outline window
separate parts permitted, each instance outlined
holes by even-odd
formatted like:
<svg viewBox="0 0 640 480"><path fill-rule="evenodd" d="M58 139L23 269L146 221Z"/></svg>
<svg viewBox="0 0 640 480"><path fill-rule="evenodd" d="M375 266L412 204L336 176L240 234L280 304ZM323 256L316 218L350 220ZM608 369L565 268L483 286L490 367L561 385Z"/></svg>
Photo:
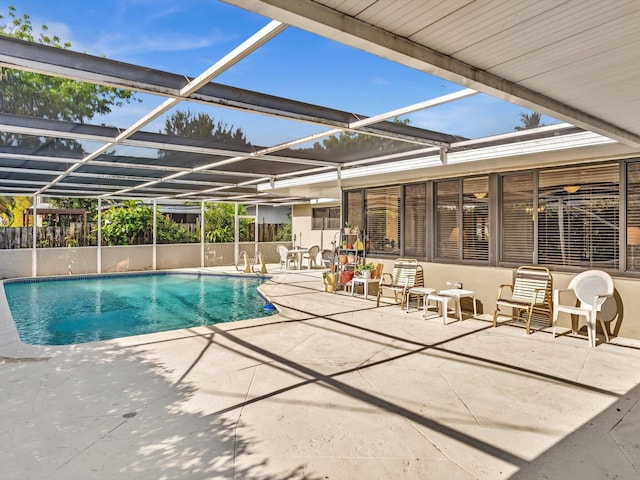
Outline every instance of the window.
<svg viewBox="0 0 640 480"><path fill-rule="evenodd" d="M640 271L640 162L635 162L627 164L627 264L626 268L630 271Z"/></svg>
<svg viewBox="0 0 640 480"><path fill-rule="evenodd" d="M462 207L463 215L463 259L488 261L489 248L489 193L488 176L475 178L463 179L463 203Z"/></svg>
<svg viewBox="0 0 640 480"><path fill-rule="evenodd" d="M539 175L538 202L538 260L539 264L616 269L619 264L619 165L615 164L541 171Z"/></svg>
<svg viewBox="0 0 640 480"><path fill-rule="evenodd" d="M488 176L438 182L436 186L436 217L437 239L437 257L444 259L467 260L488 260L489 244L489 199Z"/></svg>
<svg viewBox="0 0 640 480"><path fill-rule="evenodd" d="M500 261L529 264L534 263L534 175L530 172L502 176L501 182L502 190L501 196L502 200L501 212L502 224L502 236Z"/></svg>
<svg viewBox="0 0 640 480"><path fill-rule="evenodd" d="M312 209L312 230L325 230L329 229L336 230L340 229L340 207L336 206L337 207L315 208Z"/></svg>
<svg viewBox="0 0 640 480"><path fill-rule="evenodd" d="M367 244L366 245L367 253L371 254L375 253L382 254L399 254L400 250L400 210L401 186L394 186L392 187L372 188L366 190L365 209Z"/></svg>
<svg viewBox="0 0 640 480"><path fill-rule="evenodd" d="M348 222L353 228L357 227L362 231L365 227L363 219L364 201L363 191L360 190L356 191L345 192L344 198L345 210L345 222Z"/></svg>
<svg viewBox="0 0 640 480"><path fill-rule="evenodd" d="M459 259L460 228L458 220L458 208L460 201L460 184L459 180L450 180L435 183L436 195L436 256L443 259Z"/></svg>
<svg viewBox="0 0 640 480"><path fill-rule="evenodd" d="M424 258L426 255L426 184L407 185L404 188L404 237L405 241L404 248L404 255L413 257Z"/></svg>
<svg viewBox="0 0 640 480"><path fill-rule="evenodd" d="M640 159L498 174L494 184L490 175L438 180L429 182L361 189L344 193L344 218L364 231L367 254L403 255L418 258L442 262L464 262L485 264L546 265L556 268L622 270L640 273ZM620 259L620 228L626 228L626 264L622 265ZM620 187L622 166L625 170L626 187ZM626 214L626 225L620 225L622 213ZM492 226L493 216L499 217L500 223ZM496 258L490 255L492 244L495 248ZM497 238L490 238L490 232L496 232ZM427 198L427 192L433 192L433 198ZM489 190L495 184L498 191Z"/></svg>

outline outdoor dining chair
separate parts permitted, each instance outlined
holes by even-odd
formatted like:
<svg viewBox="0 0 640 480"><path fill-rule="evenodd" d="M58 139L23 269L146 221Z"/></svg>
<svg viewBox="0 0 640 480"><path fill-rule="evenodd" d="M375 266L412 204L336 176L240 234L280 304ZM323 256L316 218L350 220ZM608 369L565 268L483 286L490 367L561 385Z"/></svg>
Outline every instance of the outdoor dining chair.
<svg viewBox="0 0 640 480"><path fill-rule="evenodd" d="M291 263L295 264L297 260L295 254L290 253L288 248L285 245L279 244L276 246L280 259L280 270L284 269L288 270L289 266Z"/></svg>
<svg viewBox="0 0 640 480"><path fill-rule="evenodd" d="M320 247L317 245L313 245L308 248L307 252L302 254L301 263L306 261L308 269L311 269L313 264L313 268L317 267L317 257L320 251Z"/></svg>

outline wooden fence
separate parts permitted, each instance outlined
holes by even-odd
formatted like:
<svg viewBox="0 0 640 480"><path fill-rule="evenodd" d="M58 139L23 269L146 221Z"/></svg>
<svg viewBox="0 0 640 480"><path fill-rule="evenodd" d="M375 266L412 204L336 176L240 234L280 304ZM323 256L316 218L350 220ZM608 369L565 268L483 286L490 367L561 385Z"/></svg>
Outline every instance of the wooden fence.
<svg viewBox="0 0 640 480"><path fill-rule="evenodd" d="M73 247L78 246L97 246L96 229L96 224L88 223L85 230L82 223L74 223L69 226L43 227L37 227L37 248ZM0 227L0 249L9 249L32 248L33 227ZM280 231L285 228L285 224L258 224L258 242L273 242ZM248 224L240 233L240 241L254 242L255 230L253 224ZM141 232L134 245L147 245L152 243L153 235L151 231ZM197 224L181 224L188 232L196 234L200 228ZM198 237L195 243L200 242Z"/></svg>

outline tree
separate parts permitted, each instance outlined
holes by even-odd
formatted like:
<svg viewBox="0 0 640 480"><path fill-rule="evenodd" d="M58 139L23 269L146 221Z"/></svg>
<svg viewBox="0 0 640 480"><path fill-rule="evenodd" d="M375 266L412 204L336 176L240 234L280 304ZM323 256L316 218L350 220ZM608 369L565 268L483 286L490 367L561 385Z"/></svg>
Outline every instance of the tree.
<svg viewBox="0 0 640 480"><path fill-rule="evenodd" d="M520 114L520 119L523 126L516 126L514 130L519 131L546 126L543 124L541 124L541 114L537 112L531 112L531 114L523 113Z"/></svg>
<svg viewBox="0 0 640 480"><path fill-rule="evenodd" d="M165 120L164 132L167 134L191 138L203 139L221 143L226 143L245 146L250 144L247 140L245 135L240 128L236 128L220 121L216 122L215 119L204 113L199 113L196 115L189 111L186 112L178 110Z"/></svg>
<svg viewBox="0 0 640 480"><path fill-rule="evenodd" d="M394 153L405 151L415 148L415 145L404 141L396 140L350 131L345 131L338 134L327 137L321 142L315 142L312 149L305 149L311 153L319 153L323 156L336 156L346 160L353 160L361 158L365 156L380 155L393 152ZM410 125L410 119L400 119L397 117L392 121L399 124Z"/></svg>
<svg viewBox="0 0 640 480"><path fill-rule="evenodd" d="M14 215L13 211L16 206L15 201L13 197L0 196L0 225L5 226L11 226L14 220Z"/></svg>
<svg viewBox="0 0 640 480"><path fill-rule="evenodd" d="M164 133L172 135L240 146L246 146L250 145L241 129L216 120L205 113L195 114L178 110L165 120ZM223 203L208 203L205 212L205 229L207 241L213 243L230 242L234 241L235 205ZM182 155L177 152L161 152L163 158ZM241 231L241 238L247 223L247 219L240 219ZM246 212L245 206L239 205L239 214L243 216Z"/></svg>
<svg viewBox="0 0 640 480"><path fill-rule="evenodd" d="M125 201L122 206L113 206L103 213L104 223L102 230L103 237L106 245L134 245L138 243L140 235L153 230L154 209L150 206L142 205L135 201ZM189 233L181 226L156 209L155 213L156 219L156 234L159 243L188 243L196 241L196 236Z"/></svg>
<svg viewBox="0 0 640 480"><path fill-rule="evenodd" d="M235 234L234 235L235 204L217 203L210 203L206 205L205 216L205 228L207 241L212 243L233 242ZM247 219L240 219L240 227L241 237L247 223ZM246 215L246 210L244 206L239 205L238 212L239 215ZM239 238L240 242L245 238Z"/></svg>
<svg viewBox="0 0 640 480"><path fill-rule="evenodd" d="M83 123L97 114L108 114L113 107L119 107L136 99L131 91L24 71L0 67L0 108L1 112ZM0 15L0 31L0 35L3 35L64 49L69 49L72 45L56 36L49 36L47 25L42 25L40 33L34 36L32 23L29 14L18 15L14 6L9 6L7 16ZM0 138L6 143L29 146L41 146L46 140L48 149L64 149L82 152L81 144L71 140L59 140L45 139L35 136L27 136L3 133Z"/></svg>
<svg viewBox="0 0 640 480"><path fill-rule="evenodd" d="M113 107L119 107L136 99L131 91L98 85L8 68L0 67L0 112L82 123L98 114L108 114ZM54 35L49 35L47 26L42 24L40 33L34 35L32 22L28 14L19 15L14 6L9 6L7 15L0 15L0 34L28 41L65 49L71 48L71 44ZM48 138L32 135L25 135L0 132L0 142L7 145L36 148L45 148L49 151L58 150L77 152L78 157L85 155L83 145L72 139Z"/></svg>
<svg viewBox="0 0 640 480"><path fill-rule="evenodd" d="M14 206L11 210L13 217L13 222L5 226L20 227L24 226L23 219L23 213L25 209L31 206L31 197L23 196L17 196L13 197L9 197L14 201Z"/></svg>

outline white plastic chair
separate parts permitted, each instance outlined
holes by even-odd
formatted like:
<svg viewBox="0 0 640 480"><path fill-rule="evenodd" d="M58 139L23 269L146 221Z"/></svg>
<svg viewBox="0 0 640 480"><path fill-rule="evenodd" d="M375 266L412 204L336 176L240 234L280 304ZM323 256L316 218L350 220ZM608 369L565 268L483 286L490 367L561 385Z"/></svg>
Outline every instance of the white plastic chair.
<svg viewBox="0 0 640 480"><path fill-rule="evenodd" d="M287 271L290 263L296 263L296 257L294 254L290 254L288 249L285 245L279 244L277 246L277 250L280 257L280 269L282 270L283 266Z"/></svg>
<svg viewBox="0 0 640 480"><path fill-rule="evenodd" d="M320 251L319 245L314 245L308 248L307 252L303 253L301 263L306 260L308 269L311 269L313 264L313 268L317 267L317 257Z"/></svg>
<svg viewBox="0 0 640 480"><path fill-rule="evenodd" d="M606 299L613 296L614 290L614 286L612 278L605 272L598 270L588 270L579 274L572 279L567 289L560 289L554 290L553 297L554 304L553 319L553 336L556 337L556 325L559 312L564 312L573 315L584 316L586 321L589 343L591 347L596 347L596 320L600 321L607 342L609 342L608 332L601 314L600 313L602 306ZM564 305L560 304L560 293L572 290L579 302L579 305Z"/></svg>

